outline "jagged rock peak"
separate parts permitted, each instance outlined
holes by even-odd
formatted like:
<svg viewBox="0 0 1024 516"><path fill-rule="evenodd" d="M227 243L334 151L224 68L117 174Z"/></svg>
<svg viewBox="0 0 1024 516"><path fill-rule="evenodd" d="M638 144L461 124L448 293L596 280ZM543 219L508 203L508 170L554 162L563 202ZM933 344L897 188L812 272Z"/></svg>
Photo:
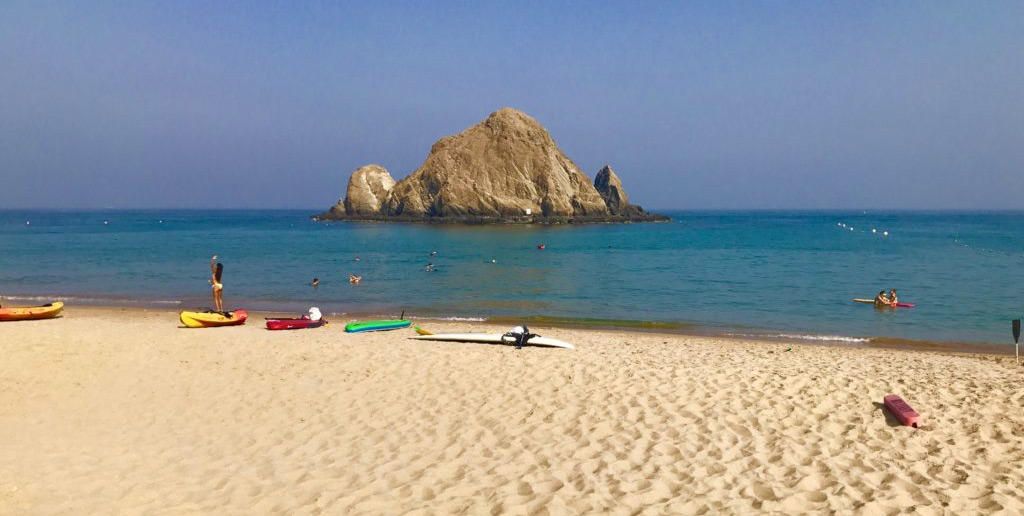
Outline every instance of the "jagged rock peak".
<svg viewBox="0 0 1024 516"><path fill-rule="evenodd" d="M614 172L609 165L605 165L598 173L595 178L594 184L597 191L601 194L612 213L621 213L621 208L629 205L628 197L619 178Z"/></svg>
<svg viewBox="0 0 1024 516"><path fill-rule="evenodd" d="M354 172L349 179L345 199L338 203L343 206L343 212L347 215L372 215L379 214L382 204L390 191L396 183L388 171L382 166L375 164L370 164L361 167Z"/></svg>
<svg viewBox="0 0 1024 516"><path fill-rule="evenodd" d="M521 111L510 107L504 107L490 114L482 123L485 126L490 129L496 134L505 133L511 135L515 135L518 133L524 136L534 133L538 133L550 141L551 137L547 130L538 122L533 118Z"/></svg>
<svg viewBox="0 0 1024 516"><path fill-rule="evenodd" d="M604 201L577 166L560 151L548 132L536 120L513 108L503 108L491 114L483 121L456 135L443 138L435 144L421 167L396 185L382 206L384 216L422 218L449 217L500 219L537 215L545 217L601 217L610 214Z"/></svg>

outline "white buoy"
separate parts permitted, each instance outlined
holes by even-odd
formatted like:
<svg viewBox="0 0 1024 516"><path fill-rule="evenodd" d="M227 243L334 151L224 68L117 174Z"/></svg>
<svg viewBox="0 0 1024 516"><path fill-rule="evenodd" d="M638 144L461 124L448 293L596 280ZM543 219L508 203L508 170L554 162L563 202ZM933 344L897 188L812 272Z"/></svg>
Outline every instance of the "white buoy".
<svg viewBox="0 0 1024 516"><path fill-rule="evenodd" d="M105 220L104 220L103 224L106 225L110 224L109 223L109 221Z"/></svg>
<svg viewBox="0 0 1024 516"><path fill-rule="evenodd" d="M872 228L871 232L873 233L877 233L877 230L874 228Z"/></svg>
<svg viewBox="0 0 1024 516"><path fill-rule="evenodd" d="M854 231L854 228L853 227L849 227L850 232L851 231Z"/></svg>
<svg viewBox="0 0 1024 516"><path fill-rule="evenodd" d="M25 224L27 226L31 224L30 221L26 221Z"/></svg>
<svg viewBox="0 0 1024 516"><path fill-rule="evenodd" d="M884 237L890 236L889 235L888 231L884 231L883 234Z"/></svg>

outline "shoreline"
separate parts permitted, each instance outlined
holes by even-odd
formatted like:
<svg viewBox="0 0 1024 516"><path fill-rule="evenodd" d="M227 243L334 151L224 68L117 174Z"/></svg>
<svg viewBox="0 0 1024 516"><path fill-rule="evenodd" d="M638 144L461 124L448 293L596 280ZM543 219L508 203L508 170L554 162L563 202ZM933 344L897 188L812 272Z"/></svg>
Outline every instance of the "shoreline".
<svg viewBox="0 0 1024 516"><path fill-rule="evenodd" d="M242 327L182 329L174 311L165 309L72 307L59 319L0 323L0 383L0 514L561 514L942 513L969 514L1024 512L1024 433L1023 394L1018 387L1024 370L1011 357L786 343L615 330L607 331L538 327L533 331L577 345L575 350L411 340L412 330L346 334L339 319L323 329L267 331L258 312ZM919 429L902 426L882 406L882 397L896 392L922 415ZM434 332L491 331L488 322L418 320Z"/></svg>
<svg viewBox="0 0 1024 516"><path fill-rule="evenodd" d="M714 328L691 323L680 323L653 321L533 316L518 317L506 316L453 316L431 315L419 316L414 313L407 313L405 318L447 324L482 324L498 329L505 329L524 324L531 327L603 332L610 331L671 336L698 337L738 341L750 341L831 347L904 350L922 352L988 355L1001 357L1014 356L1014 346L1010 344L998 344L971 342L921 340L884 336L854 337L839 335L787 333L767 330L748 330L744 333L734 328ZM175 313L185 310L198 310L202 308L185 305L186 301L159 300L140 300L135 304L100 298L87 298L32 296L16 296L10 297L0 296L0 300L10 299L43 301L72 299L83 304L66 305L64 310L136 310ZM347 322L362 319L398 319L398 314L381 311L355 312L324 311L324 316L345 317ZM273 315L285 317L302 315L297 311L260 309L248 310L254 320Z"/></svg>

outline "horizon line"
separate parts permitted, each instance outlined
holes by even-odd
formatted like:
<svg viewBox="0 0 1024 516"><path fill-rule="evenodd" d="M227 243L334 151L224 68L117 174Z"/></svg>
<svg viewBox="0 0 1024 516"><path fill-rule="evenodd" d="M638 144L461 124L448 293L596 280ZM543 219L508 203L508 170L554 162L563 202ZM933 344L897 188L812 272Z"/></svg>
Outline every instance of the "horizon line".
<svg viewBox="0 0 1024 516"><path fill-rule="evenodd" d="M738 211L749 212L850 212L899 213L922 212L1024 212L1024 207L1010 208L995 207L991 208L894 208L883 208L846 207L836 208L765 207L691 207L689 208L644 208L647 212L656 214L660 212L734 212ZM176 207L171 206L157 207L111 207L81 206L83 207L0 207L0 212L29 211L72 212L108 211L112 212L121 211L277 211L308 211L313 215L324 212L323 208L291 207Z"/></svg>

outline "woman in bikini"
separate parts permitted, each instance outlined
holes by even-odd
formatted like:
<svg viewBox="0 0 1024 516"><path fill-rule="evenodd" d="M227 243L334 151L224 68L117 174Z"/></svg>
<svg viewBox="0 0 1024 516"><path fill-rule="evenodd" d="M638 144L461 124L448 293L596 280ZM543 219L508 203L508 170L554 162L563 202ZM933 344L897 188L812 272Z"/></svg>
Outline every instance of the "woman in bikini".
<svg viewBox="0 0 1024 516"><path fill-rule="evenodd" d="M223 263L215 263L218 257L215 253L210 261L211 275L210 283L212 284L212 290L215 309L218 312L223 312L223 304L222 297L223 285L222 283Z"/></svg>

